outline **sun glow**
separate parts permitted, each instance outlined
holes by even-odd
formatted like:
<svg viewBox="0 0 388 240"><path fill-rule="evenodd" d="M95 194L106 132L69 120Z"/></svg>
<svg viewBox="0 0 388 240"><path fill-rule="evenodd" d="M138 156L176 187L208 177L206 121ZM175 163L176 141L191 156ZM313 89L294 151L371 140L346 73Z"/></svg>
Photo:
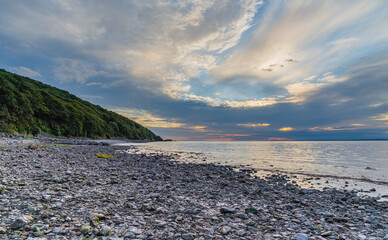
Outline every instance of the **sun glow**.
<svg viewBox="0 0 388 240"><path fill-rule="evenodd" d="M280 128L279 131L291 131L296 130L294 128L290 127L282 127L284 128Z"/></svg>

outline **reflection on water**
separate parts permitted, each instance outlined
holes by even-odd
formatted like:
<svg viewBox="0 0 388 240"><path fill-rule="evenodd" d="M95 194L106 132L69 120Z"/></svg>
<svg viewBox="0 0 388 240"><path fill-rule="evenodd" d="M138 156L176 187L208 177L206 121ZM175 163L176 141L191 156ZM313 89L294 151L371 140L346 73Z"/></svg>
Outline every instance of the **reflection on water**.
<svg viewBox="0 0 388 240"><path fill-rule="evenodd" d="M377 181L386 188L388 188L388 141L308 141L268 142L183 142L156 142L147 144L147 149L154 150L173 151L203 153L206 157L208 162L218 163L232 165L248 165L253 168L261 170L277 170L289 173L307 174L336 176L353 179L368 179L373 181Z"/></svg>

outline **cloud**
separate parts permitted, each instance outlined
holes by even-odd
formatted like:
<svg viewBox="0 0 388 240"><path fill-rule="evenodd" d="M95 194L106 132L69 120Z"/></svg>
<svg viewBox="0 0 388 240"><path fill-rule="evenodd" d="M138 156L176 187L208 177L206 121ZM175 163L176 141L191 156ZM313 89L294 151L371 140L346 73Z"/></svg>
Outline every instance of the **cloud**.
<svg viewBox="0 0 388 240"><path fill-rule="evenodd" d="M348 129L340 128L328 127L314 127L309 129L312 131L335 131L350 130Z"/></svg>
<svg viewBox="0 0 388 240"><path fill-rule="evenodd" d="M10 67L9 70L20 75L25 76L32 78L39 78L43 76L38 72L26 67Z"/></svg>
<svg viewBox="0 0 388 240"><path fill-rule="evenodd" d="M124 109L123 114L151 128L162 136L190 137L195 140L225 138L240 140L279 138L286 136L293 139L381 138L386 128L385 120L388 109L388 67L387 33L385 24L388 20L386 1L265 1L168 1L132 1L108 2L96 0L92 2L76 0L44 2L33 0L3 1L0 19L0 66L23 66L41 75L42 81L87 98L94 103L113 109ZM328 126L339 126L332 129L358 128L351 131L322 131ZM285 126L293 126L294 131L278 131ZM269 126L252 126L269 122ZM318 125L319 131L310 131ZM352 125L362 123L368 127Z"/></svg>
<svg viewBox="0 0 388 240"><path fill-rule="evenodd" d="M81 83L86 83L88 78L100 74L96 69L102 66L113 71L119 71L127 74L127 81L136 82L138 87L144 88L152 92L161 92L173 98L180 98L180 95L189 91L190 86L187 82L192 78L198 77L203 69L207 70L216 64L219 57L226 51L236 46L240 41L243 33L251 28L253 18L257 10L263 3L255 0L231 1L162 1L152 0L145 2L129 1L125 2L109 3L102 1L96 1L92 3L70 0L56 2L44 3L37 1L27 1L15 3L4 3L2 7L8 11L0 16L0 32L15 45L23 45L29 51L35 50L43 52L56 59L60 66L55 71L55 76L61 81L77 81ZM98 66L88 63L85 59L94 59Z"/></svg>
<svg viewBox="0 0 388 240"><path fill-rule="evenodd" d="M341 45L343 47L348 47L361 40L358 38L353 37L349 38L339 39L328 43L328 45Z"/></svg>
<svg viewBox="0 0 388 240"><path fill-rule="evenodd" d="M213 107L221 107L240 108L244 108L261 107L268 106L279 103L283 97L281 96L277 96L269 98L263 98L259 100L249 100L241 101L223 100L219 98L206 97L200 96L193 94L187 94L187 93L182 95L182 99L185 100L195 101L205 103ZM289 100L284 100L287 101Z"/></svg>
<svg viewBox="0 0 388 240"><path fill-rule="evenodd" d="M281 131L285 131L283 132L290 131L294 131L295 129L291 127L283 127L277 130Z"/></svg>
<svg viewBox="0 0 388 240"><path fill-rule="evenodd" d="M210 71L220 84L232 80L236 81L271 82L287 89L290 95L287 97L295 102L305 101L308 96L315 94L318 90L341 81L347 81L347 76L334 76L337 74L329 73L338 81L325 80L326 74L336 69L345 61L354 60L359 57L354 51L374 44L381 45L383 39L387 38L388 34L384 34L384 11L376 11L384 3L380 1L372 2L354 1L351 8L348 2L324 1L271 1L260 19L260 23L251 39L230 55L222 62ZM345 32L338 38L337 33L341 31ZM373 11L374 17L367 18ZM285 101L282 99L276 99L280 103ZM321 75L319 80L313 79ZM237 76L247 76L242 78Z"/></svg>
<svg viewBox="0 0 388 240"><path fill-rule="evenodd" d="M100 74L100 72L95 70L94 69L94 68L90 63L72 59L64 58L58 58L57 61L59 65L60 66L55 69L54 68L55 77L61 81L67 82L68 81L76 81L82 83L86 82L86 80L90 77Z"/></svg>
<svg viewBox="0 0 388 240"><path fill-rule="evenodd" d="M148 112L148 111L136 109L124 109L118 108L120 109L110 109L110 110L135 121L146 127L163 128L181 128L185 126L187 124L174 122L163 118L157 117Z"/></svg>
<svg viewBox="0 0 388 240"><path fill-rule="evenodd" d="M263 127L270 126L270 124L266 123L248 123L244 124L237 124L237 126L248 127Z"/></svg>
<svg viewBox="0 0 388 240"><path fill-rule="evenodd" d="M286 138L271 137L267 139L269 140L267 141L292 141L292 139Z"/></svg>
<svg viewBox="0 0 388 240"><path fill-rule="evenodd" d="M232 137L246 137L251 135L249 134L224 134L221 136Z"/></svg>
<svg viewBox="0 0 388 240"><path fill-rule="evenodd" d="M102 99L102 98L101 96L93 95L89 95L83 94L79 96L83 99L85 99L89 101L94 101L98 99Z"/></svg>
<svg viewBox="0 0 388 240"><path fill-rule="evenodd" d="M381 114L377 116L372 116L371 118L378 121L388 121L388 114Z"/></svg>
<svg viewBox="0 0 388 240"><path fill-rule="evenodd" d="M334 85L337 83L342 82L347 80L347 77L337 78L336 76L332 75L326 75L325 77L318 79L313 82L311 82L311 80L315 79L316 76L312 76L307 78L302 81L296 81L293 83L286 85L285 87L288 91L293 97L288 99L292 99L293 102L299 102L303 101L308 97L314 95L317 91L323 87L328 87L326 86Z"/></svg>
<svg viewBox="0 0 388 240"><path fill-rule="evenodd" d="M126 109L118 108L114 109L109 109L121 115L133 120L146 127L159 128L179 128L197 132L206 132L208 131L206 126L191 126L185 123L181 123L173 121L169 121L169 120L152 115L152 114L145 110L135 109Z"/></svg>
<svg viewBox="0 0 388 240"><path fill-rule="evenodd" d="M352 123L354 124L351 124L351 126L362 127L367 125L364 124L356 123Z"/></svg>

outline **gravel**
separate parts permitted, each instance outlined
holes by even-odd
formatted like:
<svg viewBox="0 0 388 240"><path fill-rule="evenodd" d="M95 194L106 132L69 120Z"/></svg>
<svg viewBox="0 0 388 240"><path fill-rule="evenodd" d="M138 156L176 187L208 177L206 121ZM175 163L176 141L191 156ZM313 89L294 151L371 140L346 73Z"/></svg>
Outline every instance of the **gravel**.
<svg viewBox="0 0 388 240"><path fill-rule="evenodd" d="M236 171L233 167L208 164L200 164L177 162L170 154L137 154L132 150L130 155L126 150L136 146L110 146L106 143L80 139L56 138L22 139L3 134L0 138L0 216L0 239L179 239L388 239L388 202L379 202L370 197L361 198L351 191L331 189L321 190L305 190L290 181L288 176L274 174L263 177L252 176L248 172ZM112 155L114 158L98 158L97 153Z"/></svg>

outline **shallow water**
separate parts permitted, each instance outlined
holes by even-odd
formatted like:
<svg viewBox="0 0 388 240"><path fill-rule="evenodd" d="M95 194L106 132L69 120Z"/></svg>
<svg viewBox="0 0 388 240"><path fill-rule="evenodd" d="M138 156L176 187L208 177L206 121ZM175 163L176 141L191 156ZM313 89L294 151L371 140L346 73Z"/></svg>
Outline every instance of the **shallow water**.
<svg viewBox="0 0 388 240"><path fill-rule="evenodd" d="M179 152L182 154L191 154L192 157L180 158L185 161L215 163L231 165L242 165L251 167L257 170L259 175L278 171L290 175L294 175L297 182L305 187L321 188L326 187L331 187L369 190L374 187L377 191L369 194L370 195L380 196L388 194L388 141L303 141L269 142L260 141L250 142L206 142L181 141L177 142L157 142L142 144L145 151L152 152L164 151L171 152Z"/></svg>

